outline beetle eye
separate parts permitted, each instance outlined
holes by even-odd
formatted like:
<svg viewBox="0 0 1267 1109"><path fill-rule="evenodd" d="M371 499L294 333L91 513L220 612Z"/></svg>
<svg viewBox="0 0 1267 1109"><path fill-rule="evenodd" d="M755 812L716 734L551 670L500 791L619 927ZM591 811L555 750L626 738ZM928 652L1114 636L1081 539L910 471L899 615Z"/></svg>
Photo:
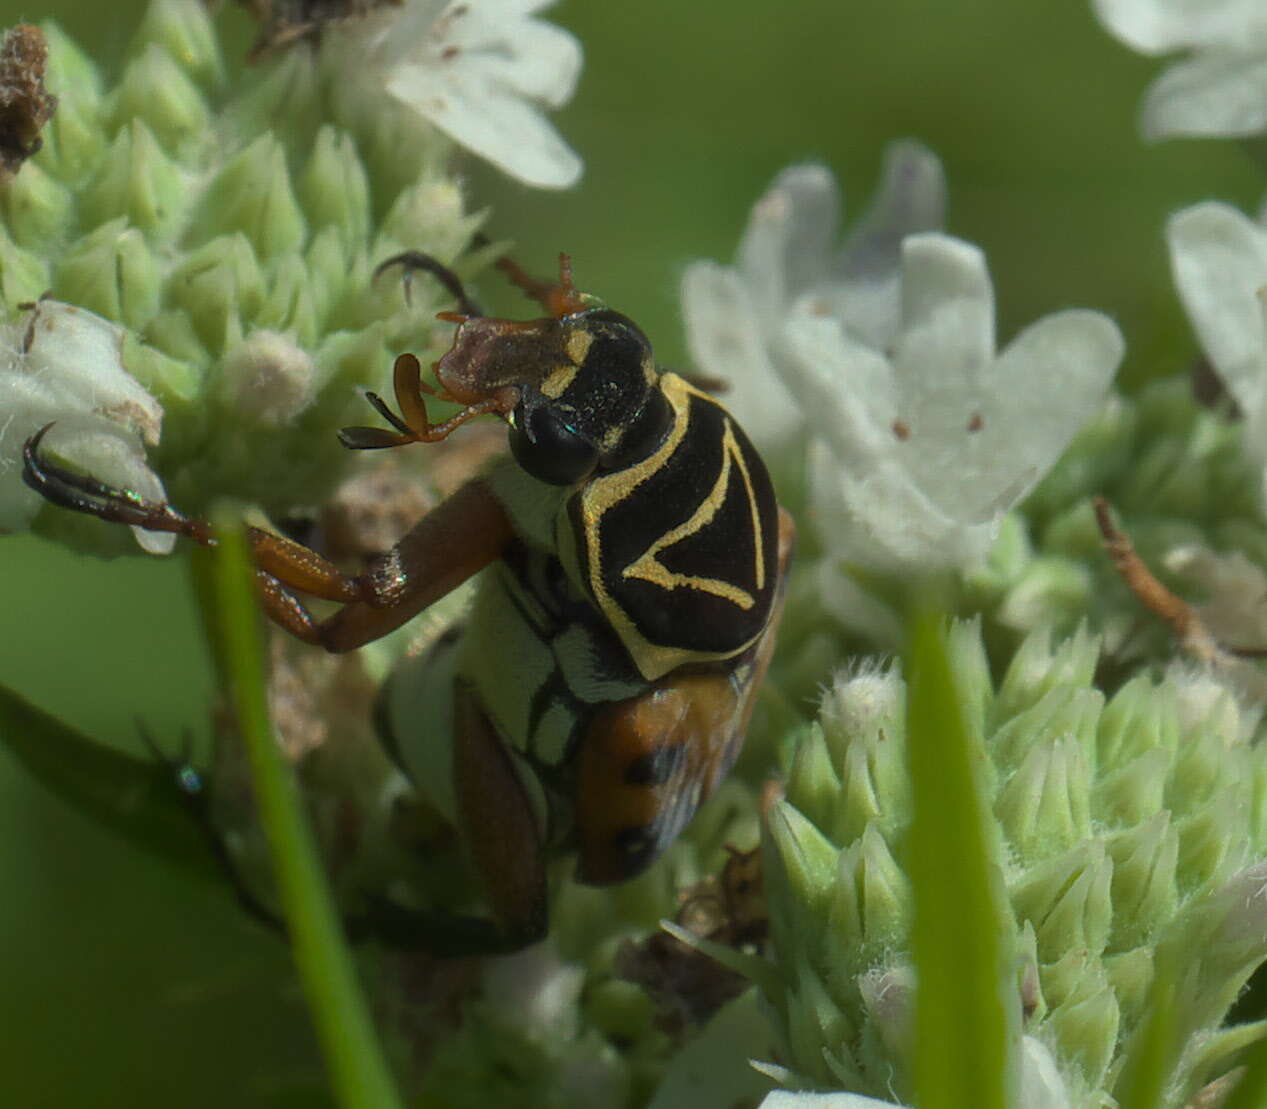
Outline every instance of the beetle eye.
<svg viewBox="0 0 1267 1109"><path fill-rule="evenodd" d="M549 405L521 405L514 412L509 435L509 444L513 455L521 467L532 476L551 485L572 485L582 480L594 470L598 459L598 448L566 420L563 414Z"/></svg>

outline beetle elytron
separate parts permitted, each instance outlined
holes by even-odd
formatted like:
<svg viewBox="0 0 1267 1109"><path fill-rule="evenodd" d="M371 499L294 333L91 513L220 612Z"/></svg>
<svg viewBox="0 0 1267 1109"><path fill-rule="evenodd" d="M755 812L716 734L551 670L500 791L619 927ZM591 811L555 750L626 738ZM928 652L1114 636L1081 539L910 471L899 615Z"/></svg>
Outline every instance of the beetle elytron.
<svg viewBox="0 0 1267 1109"><path fill-rule="evenodd" d="M590 885L617 882L638 874L669 845L734 761L771 653L795 528L777 505L767 470L746 436L720 404L682 377L656 368L648 340L632 321L575 289L566 255L556 284L532 279L506 259L498 265L548 313L541 319L517 321L483 316L451 270L413 251L387 262L430 272L455 296L461 311L440 316L459 324L451 349L433 366L439 389L423 384L417 357L402 353L393 368L398 415L373 393L369 399L393 428L347 428L340 434L345 447L367 449L441 440L473 416L494 412L508 421L510 451L465 484L359 576L346 575L311 549L260 528L248 531L263 606L270 617L300 639L336 652L354 649L395 629L479 571L483 573L471 611L459 632L442 637L415 669L453 729L453 779L460 823L485 886L494 921L441 920L381 904L379 933L417 931L419 942L453 948L514 949L546 932L546 858L560 848L578 852L577 879ZM39 452L47 426L26 443L24 480L52 502L104 518L215 543L207 523L51 464ZM334 615L318 623L298 598L300 593L344 604ZM424 394L464 406L440 424L429 420ZM393 753L409 775L411 740L396 734Z"/></svg>

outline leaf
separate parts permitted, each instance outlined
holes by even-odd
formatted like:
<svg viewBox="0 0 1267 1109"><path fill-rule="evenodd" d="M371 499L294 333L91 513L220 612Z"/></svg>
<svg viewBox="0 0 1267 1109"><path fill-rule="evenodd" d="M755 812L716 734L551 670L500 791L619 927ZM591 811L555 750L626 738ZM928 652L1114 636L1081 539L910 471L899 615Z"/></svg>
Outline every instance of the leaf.
<svg viewBox="0 0 1267 1109"><path fill-rule="evenodd" d="M1006 939L1011 925L981 772L985 759L982 738L969 723L960 676L954 670L943 620L931 611L914 617L909 656L908 751L914 813L906 851L916 906L911 948L918 982L914 1065L915 1103L923 1109L1005 1109L1015 1077L1010 1072L1019 1038L1013 1024L1018 1006L1009 969L1012 946Z"/></svg>
<svg viewBox="0 0 1267 1109"><path fill-rule="evenodd" d="M89 738L24 700L19 694L0 686L0 743L7 747L33 778L70 807L138 849L210 880L223 881L205 834L189 810L200 782L194 777L186 777L186 793L177 782L177 767L155 760L140 759Z"/></svg>

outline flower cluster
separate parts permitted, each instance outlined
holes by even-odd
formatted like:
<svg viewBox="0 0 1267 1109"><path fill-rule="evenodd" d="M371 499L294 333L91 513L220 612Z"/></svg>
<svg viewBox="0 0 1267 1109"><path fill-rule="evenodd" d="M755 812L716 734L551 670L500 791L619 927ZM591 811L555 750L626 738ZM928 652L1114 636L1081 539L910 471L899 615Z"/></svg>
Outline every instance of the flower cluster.
<svg viewBox="0 0 1267 1109"><path fill-rule="evenodd" d="M1015 999L1028 1040L1022 1070L1035 1092L1023 1105L1104 1105L1121 1075L1120 1054L1144 1015L1152 981L1160 966L1180 967L1179 1042L1167 1079L1183 1099L1201 1086L1240 1045L1241 1028L1220 1026L1246 978L1267 956L1267 905L1262 901L1267 831L1258 797L1267 780L1267 756L1248 741L1245 716L1230 693L1209 676L1174 667L1161 682L1140 674L1108 699L1093 683L1101 646L1085 633L1053 646L1045 632L1026 639L997 687L990 681L977 629L964 624L951 633L951 648L999 835L995 863L1003 874L1013 917L1008 943L1016 958ZM909 1096L912 1007L917 993L908 957L913 896L904 845L912 813L905 747L905 687L897 667L863 667L837 675L825 697L819 719L797 751L783 801L770 816L765 859L777 984L767 988L773 1011L783 1016L784 1060L805 1081L878 1097Z"/></svg>
<svg viewBox="0 0 1267 1109"><path fill-rule="evenodd" d="M450 135L527 180L558 186L576 177L580 164L537 113L535 103L560 104L571 93L580 55L570 36L530 17L538 5L438 5L418 1L326 27L319 50L292 48L239 78L224 61L205 8L172 0L155 0L132 43L127 67L113 88L104 88L89 58L52 24L47 27L49 83L60 99L39 153L23 166L0 200L0 289L7 309L0 380L0 530L28 528L43 502L20 482L22 443L43 425L53 424L43 448L104 481L197 513L215 496L231 496L276 514L320 501L349 463L334 445L336 428L366 419L357 388L380 385L395 353L405 346L424 347L440 291L419 281L409 302L395 279L373 280L377 263L407 248L450 260L466 249L481 220L468 214L450 164ZM67 533L66 515L44 512L38 526ZM92 544L108 550L114 531L98 528ZM363 101L372 85L381 102L371 112ZM142 541L152 551L171 545L152 535ZM478 251L464 265L469 272L482 264Z"/></svg>

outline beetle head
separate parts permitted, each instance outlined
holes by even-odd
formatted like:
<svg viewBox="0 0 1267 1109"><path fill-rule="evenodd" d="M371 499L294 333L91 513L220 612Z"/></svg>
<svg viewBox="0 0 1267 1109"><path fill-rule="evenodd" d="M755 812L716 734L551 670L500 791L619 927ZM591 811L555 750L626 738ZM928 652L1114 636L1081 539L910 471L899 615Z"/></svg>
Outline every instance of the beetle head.
<svg viewBox="0 0 1267 1109"><path fill-rule="evenodd" d="M487 317L463 317L453 345L436 366L436 376L450 398L469 405L491 398L510 424L510 446L518 462L530 474L553 485L577 484L595 471L617 469L650 452L662 440L671 420L671 411L657 385L658 373L648 339L630 319L574 291L558 301L563 314L530 321L513 321Z"/></svg>

